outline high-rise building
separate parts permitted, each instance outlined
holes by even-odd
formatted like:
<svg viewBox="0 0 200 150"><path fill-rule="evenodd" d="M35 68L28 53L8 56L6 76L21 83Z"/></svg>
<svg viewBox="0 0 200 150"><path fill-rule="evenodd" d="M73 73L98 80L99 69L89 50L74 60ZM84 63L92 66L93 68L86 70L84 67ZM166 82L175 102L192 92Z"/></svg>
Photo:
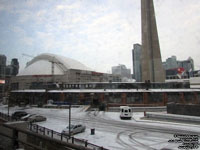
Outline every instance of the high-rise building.
<svg viewBox="0 0 200 150"><path fill-rule="evenodd" d="M6 64L6 59L7 59L5 55L0 55L0 102L4 96L5 86L5 78Z"/></svg>
<svg viewBox="0 0 200 150"><path fill-rule="evenodd" d="M19 63L17 58L13 58L11 62L11 67L12 69L11 74L12 76L16 76L18 74L19 70Z"/></svg>
<svg viewBox="0 0 200 150"><path fill-rule="evenodd" d="M192 58L190 57L186 60L180 61L176 59L176 56L174 56L167 58L166 61L167 62L163 62L163 67L165 68L166 76L167 80L169 77L169 79L174 77L178 77L177 75L179 75L179 77L185 76L193 76L191 75L194 70L194 62Z"/></svg>
<svg viewBox="0 0 200 150"><path fill-rule="evenodd" d="M134 44L132 52L133 66L133 71L134 77L136 81L137 82L141 82L142 80L141 65L141 59L140 61L141 53L141 45L139 44Z"/></svg>
<svg viewBox="0 0 200 150"><path fill-rule="evenodd" d="M176 59L176 56L174 56L167 58L165 63L164 61L163 63L163 68L164 66L165 70L179 68L184 68L184 70L189 72L194 71L194 62L192 58L190 56L187 60L183 60L181 61Z"/></svg>
<svg viewBox="0 0 200 150"><path fill-rule="evenodd" d="M112 74L119 75L121 75L122 79L124 78L131 79L131 70L126 68L126 66L124 65L120 64L117 66L113 66L112 69Z"/></svg>
<svg viewBox="0 0 200 150"><path fill-rule="evenodd" d="M187 60L179 61L177 63L179 68L180 67L184 68L185 71L188 72L194 71L194 62L192 58L190 56Z"/></svg>
<svg viewBox="0 0 200 150"><path fill-rule="evenodd" d="M7 59L5 55L0 55L0 78L3 79L5 78L6 62L6 58Z"/></svg>
<svg viewBox="0 0 200 150"><path fill-rule="evenodd" d="M7 58L5 55L0 55L0 100L3 96L4 98L6 94L5 94L8 90L10 80L12 76L16 76L18 74L19 68L19 64L18 59L14 58L13 60L12 58L11 64L6 66L6 62Z"/></svg>
<svg viewBox="0 0 200 150"><path fill-rule="evenodd" d="M172 56L168 58L167 57L166 62L163 62L163 66L165 70L170 69L177 68L178 66L178 65L177 61L176 56Z"/></svg>
<svg viewBox="0 0 200 150"><path fill-rule="evenodd" d="M164 70L162 64L160 49L158 36L157 29L156 20L155 16L153 0L141 0L141 5L142 33L142 47L141 58L142 76L142 80L143 82L147 80L151 81L152 82L165 82L165 75Z"/></svg>

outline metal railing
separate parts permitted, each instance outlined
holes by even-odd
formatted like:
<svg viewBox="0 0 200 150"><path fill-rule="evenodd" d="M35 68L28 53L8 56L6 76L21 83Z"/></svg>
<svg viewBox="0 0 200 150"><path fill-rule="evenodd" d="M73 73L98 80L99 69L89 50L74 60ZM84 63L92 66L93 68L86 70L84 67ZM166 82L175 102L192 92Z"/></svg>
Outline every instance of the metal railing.
<svg viewBox="0 0 200 150"><path fill-rule="evenodd" d="M14 120L10 115L0 112L0 118L6 121L13 121Z"/></svg>

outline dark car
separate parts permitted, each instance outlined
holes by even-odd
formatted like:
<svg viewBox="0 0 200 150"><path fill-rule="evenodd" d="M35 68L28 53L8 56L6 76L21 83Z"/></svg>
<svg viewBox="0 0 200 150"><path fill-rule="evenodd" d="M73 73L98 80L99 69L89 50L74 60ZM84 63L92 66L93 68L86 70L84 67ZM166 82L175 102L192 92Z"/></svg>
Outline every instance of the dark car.
<svg viewBox="0 0 200 150"><path fill-rule="evenodd" d="M17 111L13 113L12 116L13 119L20 119L22 117L27 115L28 113L24 111Z"/></svg>

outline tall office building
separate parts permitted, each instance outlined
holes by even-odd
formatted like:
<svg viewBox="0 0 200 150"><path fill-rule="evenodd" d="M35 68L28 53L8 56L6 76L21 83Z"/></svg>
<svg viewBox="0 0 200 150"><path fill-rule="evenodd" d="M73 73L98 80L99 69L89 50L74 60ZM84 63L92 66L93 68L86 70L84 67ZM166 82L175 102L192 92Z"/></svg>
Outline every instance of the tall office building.
<svg viewBox="0 0 200 150"><path fill-rule="evenodd" d="M178 67L180 67L184 68L186 72L189 72L194 71L194 62L192 58L190 56L187 60L179 61L177 61Z"/></svg>
<svg viewBox="0 0 200 150"><path fill-rule="evenodd" d="M157 30L155 14L154 9L153 0L141 0L141 5L142 33L142 50L141 57L142 77L142 81L150 80L152 82L165 82L165 75L164 70L162 64L159 42Z"/></svg>
<svg viewBox="0 0 200 150"><path fill-rule="evenodd" d="M192 58L190 57L186 60L184 60L180 61L176 59L176 56L174 56L167 58L165 63L164 61L163 63L163 67L165 68L166 74L166 78L172 78L178 75L179 73L179 76L183 76L183 77L187 75L188 77L188 75L192 76L191 75L194 70L194 62Z"/></svg>
<svg viewBox="0 0 200 150"><path fill-rule="evenodd" d="M120 64L117 66L113 66L112 69L112 74L119 75L121 75L122 79L124 78L131 79L131 70L126 68L126 66L124 65Z"/></svg>
<svg viewBox="0 0 200 150"><path fill-rule="evenodd" d="M6 62L6 58L7 59L5 55L0 55L0 78L3 79L5 78Z"/></svg>
<svg viewBox="0 0 200 150"><path fill-rule="evenodd" d="M132 52L133 66L133 71L134 77L136 81L137 82L141 82L142 80L141 65L141 59L140 61L141 53L141 45L139 44L134 44Z"/></svg>
<svg viewBox="0 0 200 150"><path fill-rule="evenodd" d="M163 66L165 70L170 69L177 68L178 66L177 60L176 56L172 56L168 58L167 57L166 62L163 62Z"/></svg>
<svg viewBox="0 0 200 150"><path fill-rule="evenodd" d="M193 71L194 71L194 62L192 58L190 56L187 60L183 60L181 61L176 59L176 56L174 56L167 58L165 63L164 61L163 63L163 68L164 66L165 70L179 68L184 68L184 70L188 72Z"/></svg>
<svg viewBox="0 0 200 150"><path fill-rule="evenodd" d="M12 69L11 74L12 76L16 76L18 74L19 70L19 63L17 58L13 58L11 62L11 67Z"/></svg>
<svg viewBox="0 0 200 150"><path fill-rule="evenodd" d="M7 59L5 55L0 55L0 101L1 101L4 95L5 87L5 77L6 63L6 59Z"/></svg>

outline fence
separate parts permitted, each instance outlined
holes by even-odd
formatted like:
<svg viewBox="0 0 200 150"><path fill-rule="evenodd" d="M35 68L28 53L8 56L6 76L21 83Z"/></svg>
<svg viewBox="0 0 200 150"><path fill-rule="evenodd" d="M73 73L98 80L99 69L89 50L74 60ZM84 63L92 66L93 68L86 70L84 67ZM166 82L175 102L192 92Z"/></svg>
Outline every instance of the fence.
<svg viewBox="0 0 200 150"><path fill-rule="evenodd" d="M13 119L10 115L2 113L1 111L0 113L0 118L6 121L13 121Z"/></svg>
<svg viewBox="0 0 200 150"><path fill-rule="evenodd" d="M44 135L45 136L47 136L53 138L58 139L62 141L78 145L90 148L96 150L109 150L107 149L99 146L88 142L87 140L81 139L76 138L72 136L70 139L69 136L63 134L47 128L40 126L36 124L33 124L29 123L28 126L29 130L31 130L33 132Z"/></svg>
<svg viewBox="0 0 200 150"><path fill-rule="evenodd" d="M93 149L94 150L109 150L107 149L99 146L88 142L87 140L81 139L76 138L72 136L70 139L69 136L63 134L47 128L40 126L36 124L28 123L28 129L33 132L37 133L41 135L47 136L55 139L60 140L64 142L71 143L77 145L82 146ZM17 121L17 120L6 114L0 112L0 117L6 121Z"/></svg>

